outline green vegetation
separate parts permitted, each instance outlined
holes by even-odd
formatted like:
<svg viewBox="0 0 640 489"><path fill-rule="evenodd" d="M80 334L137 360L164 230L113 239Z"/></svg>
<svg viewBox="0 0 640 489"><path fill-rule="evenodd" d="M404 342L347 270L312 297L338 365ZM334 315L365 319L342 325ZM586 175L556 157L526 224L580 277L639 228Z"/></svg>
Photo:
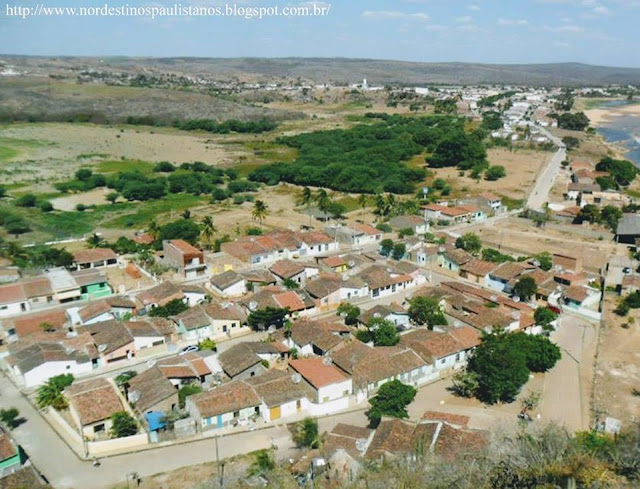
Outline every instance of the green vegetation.
<svg viewBox="0 0 640 489"><path fill-rule="evenodd" d="M531 276L525 275L519 279L516 283L514 287L514 294L524 301L528 301L530 298L534 297L537 292L537 285L535 281Z"/></svg>
<svg viewBox="0 0 640 489"><path fill-rule="evenodd" d="M277 123L268 119L262 119L258 121L251 121L229 120L220 123L210 119L194 119L182 121L174 121L172 125L178 129L186 131L192 131L199 130L217 134L242 133L257 134L273 130L277 127ZM168 125L162 121L150 116L129 116L125 119L127 124L135 125L158 126Z"/></svg>
<svg viewBox="0 0 640 489"><path fill-rule="evenodd" d="M506 171L504 167L505 166L497 165L495 166L491 166L486 170L485 174L485 178L490 181L495 181L506 176Z"/></svg>
<svg viewBox="0 0 640 489"><path fill-rule="evenodd" d="M546 331L550 331L554 328L550 324L557 319L558 315L557 313L547 307L538 307L534 313L534 319L537 325L539 325Z"/></svg>
<svg viewBox="0 0 640 489"><path fill-rule="evenodd" d="M9 408L5 409L4 408L0 409L0 422L7 426L9 429L13 429L19 425L19 416L20 414L18 409L14 407Z"/></svg>
<svg viewBox="0 0 640 489"><path fill-rule="evenodd" d="M581 131L583 131L588 127L590 122L587 116L582 112L574 113L566 112L562 114L550 114L550 117L554 117L558 123L558 127L562 129Z"/></svg>
<svg viewBox="0 0 640 489"><path fill-rule="evenodd" d="M50 406L51 407L57 410L67 409L68 403L62 392L73 383L75 377L71 374L62 374L50 378L47 382L38 388L36 398L36 403L40 409L44 409Z"/></svg>
<svg viewBox="0 0 640 489"><path fill-rule="evenodd" d="M627 186L631 184L638 174L638 170L632 162L627 160L619 160L608 157L604 157L596 166L596 170L610 173L611 177L618 186Z"/></svg>
<svg viewBox="0 0 640 489"><path fill-rule="evenodd" d="M447 321L437 299L422 296L418 296L409 300L410 306L408 312L411 320L414 324L421 325L427 325L429 330L433 330L434 326L441 325L446 325Z"/></svg>
<svg viewBox="0 0 640 489"><path fill-rule="evenodd" d="M187 310L189 307L187 303L180 299L174 299L162 306L157 306L153 308L149 311L149 317L157 317L168 318L179 314Z"/></svg>
<svg viewBox="0 0 640 489"><path fill-rule="evenodd" d="M271 184L283 181L300 185L320 186L348 192L373 193L380 191L395 193L412 193L416 185L425 178L425 171L420 168L410 168L405 164L408 159L425 152L433 153L428 163L433 166L471 166L485 162L486 153L479 138L466 132L463 118L435 116L414 118L383 114L369 114L370 118L382 120L371 124L364 124L345 130L320 131L279 139L278 142L298 149L298 158L292 163L281 163L260 167L250 174L250 179Z"/></svg>
<svg viewBox="0 0 640 489"><path fill-rule="evenodd" d="M198 240L201 234L201 228L197 223L189 219L180 219L167 223L159 228L157 240L160 244L163 240L181 239L191 244L195 244Z"/></svg>
<svg viewBox="0 0 640 489"><path fill-rule="evenodd" d="M208 338L204 338L206 339L203 339L198 342L198 346L200 350L207 350L216 351L217 349L217 345L216 341L213 340Z"/></svg>
<svg viewBox="0 0 640 489"><path fill-rule="evenodd" d="M482 251L482 260L490 262L499 263L503 263L509 261L516 261L512 256L502 253L495 249L491 248L484 248Z"/></svg>
<svg viewBox="0 0 640 489"><path fill-rule="evenodd" d="M359 307L348 302L343 302L338 306L336 314L339 316L343 317L346 325L354 325L358 323L358 319L361 312Z"/></svg>
<svg viewBox="0 0 640 489"><path fill-rule="evenodd" d="M296 424L295 431L293 438L294 443L299 447L318 448L320 443L319 436L318 421L313 418L306 418Z"/></svg>
<svg viewBox="0 0 640 489"><path fill-rule="evenodd" d="M455 245L456 247L473 254L479 253L482 247L482 243L480 239L476 234L472 233L466 233L460 237L456 239Z"/></svg>
<svg viewBox="0 0 640 489"><path fill-rule="evenodd" d="M197 384L188 384L181 387L178 392L179 406L182 410L185 406L186 398L192 395L200 393L203 391L201 386Z"/></svg>
<svg viewBox="0 0 640 489"><path fill-rule="evenodd" d="M397 380L393 380L382 385L375 396L369 400L371 407L366 413L372 426L376 427L383 416L389 416L399 418L408 418L407 406L413 401L417 393L416 389Z"/></svg>
<svg viewBox="0 0 640 489"><path fill-rule="evenodd" d="M602 209L596 205L592 204L588 204L581 208L576 219L580 223L585 222L585 221L593 224L598 223L603 225L615 233L617 228L618 221L622 216L622 210L610 205L603 207Z"/></svg>
<svg viewBox="0 0 640 489"><path fill-rule="evenodd" d="M128 413L124 411L120 411L115 413L111 416L112 426L110 434L113 438L117 438L131 436L136 434L138 430L137 421Z"/></svg>
<svg viewBox="0 0 640 489"><path fill-rule="evenodd" d="M285 319L289 313L288 308L281 308L265 307L267 308L257 310L250 313L247 319L247 323L255 330L259 331L263 331L267 329L271 326L274 326L278 328L283 327Z"/></svg>
<svg viewBox="0 0 640 489"><path fill-rule="evenodd" d="M357 330L356 337L361 341L367 343L372 341L375 346L395 346L401 340L394 323L388 320L380 318L373 318L368 325L368 330Z"/></svg>

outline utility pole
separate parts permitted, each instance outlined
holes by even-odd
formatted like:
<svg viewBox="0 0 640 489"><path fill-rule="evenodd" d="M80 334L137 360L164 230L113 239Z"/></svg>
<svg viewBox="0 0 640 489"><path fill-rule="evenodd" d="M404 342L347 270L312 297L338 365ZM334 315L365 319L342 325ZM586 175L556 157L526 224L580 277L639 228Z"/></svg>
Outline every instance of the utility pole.
<svg viewBox="0 0 640 489"><path fill-rule="evenodd" d="M217 433L214 438L215 438L216 463L216 473L217 471L219 489L223 489L223 466L220 461L218 443L218 436Z"/></svg>

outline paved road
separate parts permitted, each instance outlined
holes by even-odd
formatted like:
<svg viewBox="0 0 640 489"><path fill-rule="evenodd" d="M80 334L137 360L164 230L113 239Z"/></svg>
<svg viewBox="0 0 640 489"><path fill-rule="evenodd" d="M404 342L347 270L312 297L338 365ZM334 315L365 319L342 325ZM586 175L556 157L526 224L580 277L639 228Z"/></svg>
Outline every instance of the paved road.
<svg viewBox="0 0 640 489"><path fill-rule="evenodd" d="M566 158L566 148L563 142L558 138L554 136L544 128L539 127L540 131L558 146L558 150L554 154L543 170L539 174L527 202L527 207L534 210L544 210L544 204L549 201L549 194L551 190L562 163Z"/></svg>
<svg viewBox="0 0 640 489"><path fill-rule="evenodd" d="M540 413L543 420L553 420L558 422L573 431L585 430L589 428L589 420L588 390L596 338L596 327L588 321L572 315L563 314L560 327L552 334L551 338L562 350L562 358L545 376L543 399L543 403L540 407Z"/></svg>

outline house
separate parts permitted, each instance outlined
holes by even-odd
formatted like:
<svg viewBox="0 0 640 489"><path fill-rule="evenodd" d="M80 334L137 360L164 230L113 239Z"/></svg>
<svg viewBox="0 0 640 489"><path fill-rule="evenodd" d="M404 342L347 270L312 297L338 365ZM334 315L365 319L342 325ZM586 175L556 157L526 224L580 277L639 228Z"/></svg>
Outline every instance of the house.
<svg viewBox="0 0 640 489"><path fill-rule="evenodd" d="M438 372L463 367L466 363L472 350L480 344L480 333L472 327L464 326L459 328L451 328L445 332L430 331L426 329L418 329L402 335L400 344L406 346L416 353L428 364L433 365Z"/></svg>
<svg viewBox="0 0 640 489"><path fill-rule="evenodd" d="M246 424L251 420L259 417L262 401L251 386L241 381L233 381L214 389L187 397L186 402L186 410L202 429L219 428Z"/></svg>
<svg viewBox="0 0 640 489"><path fill-rule="evenodd" d="M211 322L211 327L214 338L226 337L230 337L243 334L250 332L250 328L246 324L247 317L241 306L234 304L212 302L204 305L204 309Z"/></svg>
<svg viewBox="0 0 640 489"><path fill-rule="evenodd" d="M472 282L485 286L487 285L487 280L490 273L497 268L499 264L478 259L472 259L459 267L460 276Z"/></svg>
<svg viewBox="0 0 640 489"><path fill-rule="evenodd" d="M135 351L137 352L173 343L174 328L171 322L164 318L157 317L151 318L152 317L131 321L124 322L125 327L133 338Z"/></svg>
<svg viewBox="0 0 640 489"><path fill-rule="evenodd" d="M261 416L265 421L269 422L295 415L303 411L306 411L308 407L308 401L305 390L300 383L300 379L291 375L288 371L272 370L266 373L246 379L244 382L252 387L262 402L260 406L260 412Z"/></svg>
<svg viewBox="0 0 640 489"><path fill-rule="evenodd" d="M289 331L281 331L277 333L276 338L278 339L291 350L295 349L298 356L317 355L321 356L328 353L343 341L345 337L349 337L350 331L348 327L336 322L314 321L304 319L299 321L294 322Z"/></svg>
<svg viewBox="0 0 640 489"><path fill-rule="evenodd" d="M299 253L301 257L306 256L316 256L329 253L334 252L339 250L339 243L322 231L308 231L310 232L300 233L297 235L301 243L300 249Z"/></svg>
<svg viewBox="0 0 640 489"><path fill-rule="evenodd" d="M349 266L347 261L344 257L338 256L331 256L329 257L318 259L318 263L325 268L335 273L342 273L348 270Z"/></svg>
<svg viewBox="0 0 640 489"><path fill-rule="evenodd" d="M31 388L45 383L48 379L57 375L70 373L77 377L90 372L99 365L99 355L92 338L87 334L81 334L73 338L67 338L64 332L58 333L34 333L27 339L17 341L9 346L9 354L5 359L12 372L22 383L25 388Z"/></svg>
<svg viewBox="0 0 640 489"><path fill-rule="evenodd" d="M536 268L535 266L517 262L504 262L489 273L485 284L490 288L501 292L512 293L514 280L516 280L527 270L532 270Z"/></svg>
<svg viewBox="0 0 640 489"><path fill-rule="evenodd" d="M424 211L425 220L447 221L448 222L457 224L481 218L483 214L481 210L477 208L466 207L462 206L444 206L437 204L429 204L423 207Z"/></svg>
<svg viewBox="0 0 640 489"><path fill-rule="evenodd" d="M580 273L582 270L582 258L578 258L567 255L565 255L554 253L552 256L552 260L553 268L556 270L569 271L567 272Z"/></svg>
<svg viewBox="0 0 640 489"><path fill-rule="evenodd" d="M502 206L502 198L494 194L489 192L485 192L480 195L480 199L489 207L495 212L497 213L501 210Z"/></svg>
<svg viewBox="0 0 640 489"><path fill-rule="evenodd" d="M632 274L634 275L623 275L622 280L620 287L620 295L627 295L635 292L640 290L640 275Z"/></svg>
<svg viewBox="0 0 640 489"><path fill-rule="evenodd" d="M66 310L73 325L87 325L95 323L115 319L115 315L111 312L111 305L106 300L102 299L81 308L70 308Z"/></svg>
<svg viewBox="0 0 640 489"><path fill-rule="evenodd" d="M393 230L398 232L400 231L411 230L415 234L424 234L429 232L429 225L424 218L412 215L400 215L390 219L388 223Z"/></svg>
<svg viewBox="0 0 640 489"><path fill-rule="evenodd" d="M0 265L0 284L10 283L18 281L21 277L20 269L15 266L4 266Z"/></svg>
<svg viewBox="0 0 640 489"><path fill-rule="evenodd" d="M266 372L268 369L269 364L280 358L281 351L269 343L263 342L245 342L235 345L219 355L218 359L224 372L230 379L237 380L242 380Z"/></svg>
<svg viewBox="0 0 640 489"><path fill-rule="evenodd" d="M258 292L260 288L275 285L277 282L276 278L268 269L252 269L239 272L241 276L246 280L247 290Z"/></svg>
<svg viewBox="0 0 640 489"><path fill-rule="evenodd" d="M67 270L63 268L55 268L47 271L45 275L50 281L53 293L53 300L64 303L81 299L81 293L79 285L71 273Z"/></svg>
<svg viewBox="0 0 640 489"><path fill-rule="evenodd" d="M107 278L102 271L94 270L78 270L80 271L71 272L71 276L79 288L80 296L80 300L92 300L111 296L113 292L108 282Z"/></svg>
<svg viewBox="0 0 640 489"><path fill-rule="evenodd" d="M306 283L304 290L308 293L313 300L317 309L323 311L335 308L342 302L353 298L364 297L368 295L369 289L363 281L355 277L345 279L336 275L322 274Z"/></svg>
<svg viewBox="0 0 640 489"><path fill-rule="evenodd" d="M58 331L63 330L68 323L68 318L63 309L53 309L42 311L18 316L3 320L3 326L10 339L20 338L24 338L35 333L41 333L44 331Z"/></svg>
<svg viewBox="0 0 640 489"><path fill-rule="evenodd" d="M317 266L301 262L286 259L275 262L270 268L270 270L281 284L284 281L291 281L302 286L308 279L318 275L319 271Z"/></svg>
<svg viewBox="0 0 640 489"><path fill-rule="evenodd" d="M115 386L102 377L89 380L75 382L64 391L65 396L69 402L69 412L78 429L83 437L89 440L106 439L110 437L110 432L113 426L112 417L115 413L125 411L125 407Z"/></svg>
<svg viewBox="0 0 640 489"><path fill-rule="evenodd" d="M112 363L133 358L136 354L135 342L133 337L124 323L114 320L110 320L86 326L82 329L90 333L100 355L101 360L106 364Z"/></svg>
<svg viewBox="0 0 640 489"><path fill-rule="evenodd" d="M404 347L371 347L357 340L342 345L330 354L331 359L334 365L353 379L353 388L359 402L370 396L383 384L396 379L400 380L404 383L416 386L422 385L432 379L433 368L425 363L416 353Z"/></svg>
<svg viewBox="0 0 640 489"><path fill-rule="evenodd" d="M19 445L15 444L8 434L0 428L0 479L1 479L21 469L27 459L26 455Z"/></svg>
<svg viewBox="0 0 640 489"><path fill-rule="evenodd" d="M19 283L23 286L22 287L31 307L35 309L36 308L50 304L53 302L53 289L49 280L43 276L37 276L37 277L21 279Z"/></svg>
<svg viewBox="0 0 640 489"><path fill-rule="evenodd" d="M8 317L25 313L31 310L31 307L28 299L21 284L15 283L11 284L0 285L0 317Z"/></svg>
<svg viewBox="0 0 640 489"><path fill-rule="evenodd" d="M390 266L385 266L381 264L377 264L371 266L356 274L354 278L361 280L367 287L371 298L385 297L410 287L418 285L419 281L415 279L413 275L401 271Z"/></svg>
<svg viewBox="0 0 640 489"><path fill-rule="evenodd" d="M379 304L368 310L360 314L359 321L366 326L370 327L372 319L381 319L390 321L400 329L406 329L410 328L410 320L408 311L398 304L394 302L389 305Z"/></svg>
<svg viewBox="0 0 640 489"><path fill-rule="evenodd" d="M247 283L245 278L233 270L228 270L211 278L210 281L211 288L214 292L223 297L238 297L243 295L246 293L247 289L246 285Z"/></svg>
<svg viewBox="0 0 640 489"><path fill-rule="evenodd" d="M640 238L640 214L635 214L625 213L618 222L616 233L616 242L634 245L637 239Z"/></svg>
<svg viewBox="0 0 640 489"><path fill-rule="evenodd" d="M208 268L205 262L203 251L180 239L168 240L163 241L164 262L169 266L175 269L187 280L205 276L208 272Z"/></svg>
<svg viewBox="0 0 640 489"><path fill-rule="evenodd" d="M438 263L440 246L433 244L424 243L424 242L413 243L407 242L407 253L406 258L407 260L420 266L434 265Z"/></svg>
<svg viewBox="0 0 640 489"><path fill-rule="evenodd" d="M461 267L474 259L473 255L461 249L447 246L441 254L441 267L454 272L459 272Z"/></svg>
<svg viewBox="0 0 640 489"><path fill-rule="evenodd" d="M136 298L142 305L142 311L140 312L146 313L155 307L163 306L174 300L185 300L185 295L181 288L172 282L170 281L165 281L149 289L143 291L137 294Z"/></svg>
<svg viewBox="0 0 640 489"><path fill-rule="evenodd" d="M597 306L600 299L601 293L599 290L589 287L581 285L572 285L565 289L562 293L561 297L565 306L575 309L592 306Z"/></svg>
<svg viewBox="0 0 640 489"><path fill-rule="evenodd" d="M330 414L349 408L349 397L353 389L352 379L331 363L330 359L317 357L292 360L288 364L293 373L299 374L301 380L312 391L312 397L308 408L311 415L323 415Z"/></svg>
<svg viewBox="0 0 640 489"><path fill-rule="evenodd" d="M361 223L355 223L350 226L342 226L336 225L328 226L325 230L327 234L335 238L338 242L352 246L361 246L378 243L382 240L383 233L375 227Z"/></svg>
<svg viewBox="0 0 640 489"><path fill-rule="evenodd" d="M90 249L80 250L72 253L73 257L72 269L74 270L100 268L102 267L115 266L118 264L118 259L116 254L111 248L96 248Z"/></svg>
<svg viewBox="0 0 640 489"><path fill-rule="evenodd" d="M111 312L116 319L122 319L126 317L132 317L136 315L137 311L136 304L131 300L126 297L118 296L110 296L105 299L111 307Z"/></svg>
<svg viewBox="0 0 640 489"><path fill-rule="evenodd" d="M574 200L578 201L580 207L584 207L581 202L583 198L595 192L601 192L601 187L596 183L570 183L568 186L566 196L567 200Z"/></svg>
<svg viewBox="0 0 640 489"><path fill-rule="evenodd" d="M178 406L178 391L170 380L166 377L158 366L154 366L138 374L129 381L129 386L127 390L128 399L138 413L143 414L153 411L158 411L167 412L174 411Z"/></svg>

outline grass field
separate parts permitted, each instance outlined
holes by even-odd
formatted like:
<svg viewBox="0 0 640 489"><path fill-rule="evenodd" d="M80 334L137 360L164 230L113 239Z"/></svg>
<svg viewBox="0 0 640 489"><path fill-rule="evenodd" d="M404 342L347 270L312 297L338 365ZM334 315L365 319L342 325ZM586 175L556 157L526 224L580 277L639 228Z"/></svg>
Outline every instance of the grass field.
<svg viewBox="0 0 640 489"><path fill-rule="evenodd" d="M133 209L134 212L124 214L104 221L103 226L107 228L124 229L138 228L147 226L153 220L160 220L163 215L169 214L173 213L175 219L177 219L180 212L186 209L206 203L208 199L188 194L169 194L164 199L150 201L134 204L127 203L102 206L118 211L124 208Z"/></svg>
<svg viewBox="0 0 640 489"><path fill-rule="evenodd" d="M145 161L124 159L125 160L119 160L105 161L99 162L95 167L95 171L103 173L110 173L125 172L135 170L145 173L151 173L155 165L156 164Z"/></svg>

